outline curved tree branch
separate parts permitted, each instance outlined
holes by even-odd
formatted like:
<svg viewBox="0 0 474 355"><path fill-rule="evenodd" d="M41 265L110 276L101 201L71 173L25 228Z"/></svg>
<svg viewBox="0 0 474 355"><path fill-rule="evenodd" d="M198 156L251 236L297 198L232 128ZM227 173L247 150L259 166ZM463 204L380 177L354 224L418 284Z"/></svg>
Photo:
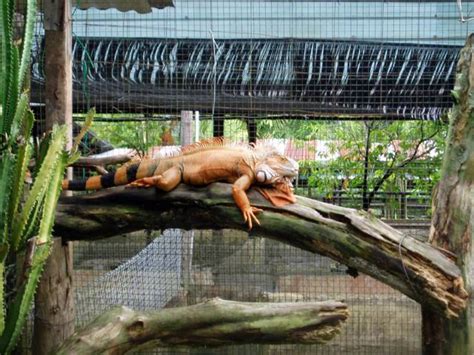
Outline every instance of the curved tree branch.
<svg viewBox="0 0 474 355"><path fill-rule="evenodd" d="M399 290L413 299L449 317L455 316L465 307L467 294L463 287L460 271L453 261L439 249L403 234L365 212L332 205L298 196L298 203L281 207L272 206L256 191L250 190L248 194L253 205L265 210L259 216L261 226L253 227L252 234L272 238L299 248L327 256L367 274ZM173 191L165 193L152 189L117 188L89 195L61 199L57 211L55 232L67 240L86 240L97 239L142 229L182 228L187 229L219 229L228 228L246 230L246 226L241 215L232 198L231 184L215 183L202 188L181 185Z"/></svg>
<svg viewBox="0 0 474 355"><path fill-rule="evenodd" d="M466 305L467 294L463 286L460 270L451 259L439 249L403 234L365 212L336 206L305 198L299 196L296 204L279 207L272 206L257 191L251 190L247 193L253 205L265 210L259 216L261 226L253 227L252 234L275 239L302 249L327 256L367 274L397 289L413 299L449 317L456 316ZM55 232L67 240L86 240L97 239L142 229L182 228L187 229L218 229L229 228L243 230L247 229L242 217L231 196L231 184L215 183L203 188L181 185L173 191L166 193L151 189L118 188L88 195L60 199L56 217Z"/></svg>

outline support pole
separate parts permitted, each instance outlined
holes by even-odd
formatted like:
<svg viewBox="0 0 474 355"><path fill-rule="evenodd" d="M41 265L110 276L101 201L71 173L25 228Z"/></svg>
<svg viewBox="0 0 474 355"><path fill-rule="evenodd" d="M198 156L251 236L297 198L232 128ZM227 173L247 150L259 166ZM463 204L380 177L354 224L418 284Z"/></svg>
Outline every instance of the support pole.
<svg viewBox="0 0 474 355"><path fill-rule="evenodd" d="M194 230L188 230L176 229L176 232L181 235L181 285L184 291L186 305L188 304L187 300L192 282L192 262L194 238ZM180 133L181 137L181 145L185 146L193 143L192 125L193 121L193 111L181 111L181 129Z"/></svg>
<svg viewBox="0 0 474 355"><path fill-rule="evenodd" d="M68 128L68 148L71 148L72 136L72 70L71 9L69 0L43 0L45 39L45 111L46 115L44 131L50 131L55 124L66 124ZM35 313L33 343L36 355L48 354L74 332L74 320L75 316L72 283L72 250L67 244L63 245L58 237L54 243L51 255L46 265L40 282L35 300ZM68 178L72 178L72 172L69 168Z"/></svg>
<svg viewBox="0 0 474 355"><path fill-rule="evenodd" d="M191 144L193 140L192 127L193 115L193 111L181 111L181 126L180 130L181 144L183 146Z"/></svg>
<svg viewBox="0 0 474 355"><path fill-rule="evenodd" d="M247 120L247 124L248 136L249 143L256 143L257 139L257 127L255 118L251 117L250 116Z"/></svg>
<svg viewBox="0 0 474 355"><path fill-rule="evenodd" d="M48 354L66 339L70 337L74 331L74 324L75 318L72 282L72 250L68 247L69 243L63 246L60 238L55 238L51 254L45 266L35 299L35 308L34 331L33 344L34 354Z"/></svg>
<svg viewBox="0 0 474 355"><path fill-rule="evenodd" d="M213 120L213 137L223 137L224 135L224 119L220 117L214 117Z"/></svg>
<svg viewBox="0 0 474 355"><path fill-rule="evenodd" d="M195 140L197 143L200 139L200 113L199 111L195 111Z"/></svg>

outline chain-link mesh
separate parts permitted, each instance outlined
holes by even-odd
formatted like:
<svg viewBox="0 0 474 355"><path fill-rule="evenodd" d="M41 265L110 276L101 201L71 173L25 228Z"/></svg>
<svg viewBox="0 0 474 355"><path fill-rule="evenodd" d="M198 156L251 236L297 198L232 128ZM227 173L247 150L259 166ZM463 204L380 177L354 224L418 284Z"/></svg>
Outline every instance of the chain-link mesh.
<svg viewBox="0 0 474 355"><path fill-rule="evenodd" d="M239 142L270 142L301 165L295 192L335 204L367 210L413 236L425 239L431 211L431 190L438 180L446 133L446 114L452 102L450 97L458 51L473 28L471 1L290 1L176 0L173 7L147 9L140 0L140 12L73 8L73 102L75 129L79 128L89 107L96 106L95 124L80 146L84 156L122 147L152 156L165 146L182 144L180 121L191 116L193 141L219 135ZM194 304L212 297L245 301L290 301L340 299L347 301L351 315L341 334L326 346L276 345L263 346L249 345L210 349L161 349L159 353L228 354L419 354L421 346L420 306L398 292L364 275L354 279L346 274L346 267L323 257L235 231L165 231L161 237L159 232L142 232L100 241L75 243L74 260L78 325L83 325L116 303L141 310ZM31 94L39 131L44 123L44 34L40 14L33 51ZM84 178L96 172L81 169L75 176ZM95 6L102 9L114 1L96 1ZM122 7L133 2L120 2Z"/></svg>
<svg viewBox="0 0 474 355"><path fill-rule="evenodd" d="M75 271L78 324L83 325L113 305L124 305L137 310L145 310L190 305L215 297L250 302L286 302L319 301L330 299L343 300L348 304L351 315L339 336L325 346L280 345L268 346L236 346L205 350L201 348L182 350L193 353L225 354L229 353L242 354L258 353L267 354L291 352L297 354L321 353L342 354L418 354L421 346L421 322L418 305L395 290L364 275L354 278L346 275L346 267L329 259L274 241L261 238L249 237L246 233L229 230L185 232L178 230L168 230L154 240L158 233L137 233L106 242L79 242L75 244ZM422 238L426 233L426 226L411 226L406 232ZM159 353L175 353L181 350L162 348ZM130 257L141 246L145 247Z"/></svg>

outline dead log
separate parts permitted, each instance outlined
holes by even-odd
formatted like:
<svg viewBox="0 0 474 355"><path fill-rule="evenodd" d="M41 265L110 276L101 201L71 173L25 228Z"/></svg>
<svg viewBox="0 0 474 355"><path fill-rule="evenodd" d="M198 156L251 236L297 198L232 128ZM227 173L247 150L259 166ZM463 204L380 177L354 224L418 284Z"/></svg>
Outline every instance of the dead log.
<svg viewBox="0 0 474 355"><path fill-rule="evenodd" d="M400 291L409 297L447 317L455 317L465 308L467 295L462 283L461 272L454 262L438 248L403 234L365 212L336 206L298 196L298 203L281 207L274 207L253 189L248 194L252 204L264 210L259 216L261 226L255 226L251 234L271 238L299 248L324 255L373 277ZM57 210L55 232L72 240L92 240L143 229L181 228L186 229L219 229L228 228L246 230L246 225L231 196L231 184L216 183L200 188L182 185L167 194L153 189L118 188L93 194L62 199Z"/></svg>
<svg viewBox="0 0 474 355"><path fill-rule="evenodd" d="M340 332L341 325L348 317L347 305L336 301L293 303L250 303L227 301L216 298L196 305L145 312L138 312L122 306L113 309L103 314L86 327L69 338L58 350L55 354L122 354L131 349L141 350L145 347L172 346L212 346L253 343L268 344L294 343L311 344L327 342Z"/></svg>

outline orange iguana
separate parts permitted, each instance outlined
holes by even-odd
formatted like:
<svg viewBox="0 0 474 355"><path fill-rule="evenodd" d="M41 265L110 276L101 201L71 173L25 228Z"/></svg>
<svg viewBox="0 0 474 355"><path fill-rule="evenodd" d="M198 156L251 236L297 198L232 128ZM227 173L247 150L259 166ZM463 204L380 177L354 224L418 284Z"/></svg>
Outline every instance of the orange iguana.
<svg viewBox="0 0 474 355"><path fill-rule="evenodd" d="M241 211L245 220L251 230L253 222L260 224L255 214L263 210L251 206L245 191L253 185L272 188L263 188L258 190L270 201L277 206L295 202L291 182L298 174L298 164L292 159L280 154L273 148L262 146L247 146L227 144L221 137L183 147L180 153L174 156L145 160L121 167L114 172L100 176L95 176L79 181L63 181L63 189L76 190L93 190L128 184L139 187L150 187L154 186L164 191L171 191L180 183L196 186L200 186L219 181L232 183L232 194L236 204Z"/></svg>

